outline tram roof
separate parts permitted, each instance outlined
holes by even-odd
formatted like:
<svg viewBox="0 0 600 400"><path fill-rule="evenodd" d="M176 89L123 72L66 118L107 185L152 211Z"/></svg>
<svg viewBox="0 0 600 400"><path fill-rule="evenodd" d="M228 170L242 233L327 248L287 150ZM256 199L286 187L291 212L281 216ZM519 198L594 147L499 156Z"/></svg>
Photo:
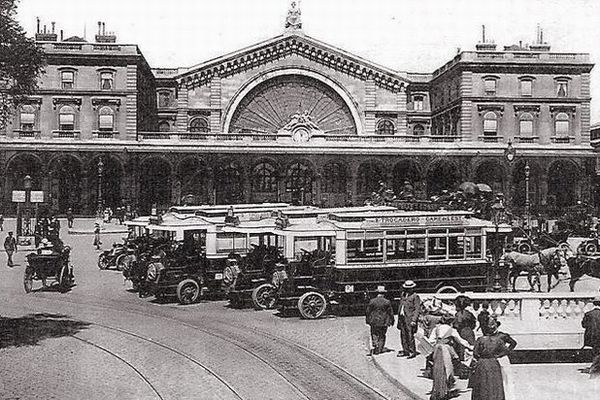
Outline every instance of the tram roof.
<svg viewBox="0 0 600 400"><path fill-rule="evenodd" d="M346 212L338 212L330 213L329 220L340 222L362 222L368 220L391 222L408 223L412 220L416 221L419 218L423 218L428 219L432 222L449 222L453 220L457 221L469 218L473 215L471 212L458 210L414 211L409 211L397 210L384 212L380 211Z"/></svg>
<svg viewBox="0 0 600 400"><path fill-rule="evenodd" d="M259 208L264 208L277 209L291 207L291 205L287 203L249 203L247 204L223 205L206 205L184 206L171 206L169 209L170 212L176 212L182 214L193 214L199 211L207 210L226 211L230 208L233 208L235 212L239 209L246 209L244 210Z"/></svg>
<svg viewBox="0 0 600 400"><path fill-rule="evenodd" d="M149 224L150 220L150 216L141 216L131 220L126 221L123 223L127 226L146 226Z"/></svg>
<svg viewBox="0 0 600 400"><path fill-rule="evenodd" d="M151 223L147 225L147 229L153 230L172 231L180 229L184 227L187 229L195 229L193 228L202 229L214 225L213 223L201 217L193 215L183 215L176 213L166 213L161 217L161 221L159 224Z"/></svg>
<svg viewBox="0 0 600 400"><path fill-rule="evenodd" d="M292 206L288 205L287 207L275 207L271 206L246 208L242 207L233 207L234 216L238 216L241 220L250 219L270 218L272 212L280 210L286 212L292 212L297 211L299 212L317 210L317 207L307 206ZM197 210L194 215L211 218L221 218L227 216L229 209L206 209L204 210Z"/></svg>
<svg viewBox="0 0 600 400"><path fill-rule="evenodd" d="M380 213L398 211L397 207L389 206L359 206L357 207L349 207L327 208L286 209L281 210L283 215L292 218L308 218L323 215L360 213L373 212Z"/></svg>

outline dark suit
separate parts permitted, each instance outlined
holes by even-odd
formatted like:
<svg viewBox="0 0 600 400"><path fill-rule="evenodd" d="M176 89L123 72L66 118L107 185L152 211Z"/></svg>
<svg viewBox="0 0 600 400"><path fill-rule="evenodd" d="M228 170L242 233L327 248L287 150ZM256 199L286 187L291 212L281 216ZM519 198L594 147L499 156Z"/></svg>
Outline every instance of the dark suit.
<svg viewBox="0 0 600 400"><path fill-rule="evenodd" d="M391 302L382 295L378 295L378 296L370 300L366 310L366 324L370 325L371 331L371 336L373 347L373 354L378 354L382 352L385 346L386 335L388 327L394 325L394 316Z"/></svg>
<svg viewBox="0 0 600 400"><path fill-rule="evenodd" d="M585 330L584 337L584 346L592 347L593 361L590 370L590 375L594 377L600 377L600 308L596 308L584 314L582 322L582 326Z"/></svg>
<svg viewBox="0 0 600 400"><path fill-rule="evenodd" d="M421 309L421 302L419 296L415 293L404 293L400 299L398 315L398 322L397 327L400 331L401 341L403 352L412 355L416 354L416 348L414 336L417 330L417 325L418 319Z"/></svg>

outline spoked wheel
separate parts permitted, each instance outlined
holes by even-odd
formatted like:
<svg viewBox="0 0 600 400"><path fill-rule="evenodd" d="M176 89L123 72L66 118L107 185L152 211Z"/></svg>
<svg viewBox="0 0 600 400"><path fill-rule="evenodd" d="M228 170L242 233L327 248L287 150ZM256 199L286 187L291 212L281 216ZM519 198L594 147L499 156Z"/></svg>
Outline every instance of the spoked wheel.
<svg viewBox="0 0 600 400"><path fill-rule="evenodd" d="M298 309L302 318L307 319L316 319L322 316L325 311L327 306L327 302L325 298L322 294L315 292L308 292L303 294L298 301Z"/></svg>
<svg viewBox="0 0 600 400"><path fill-rule="evenodd" d="M259 286L252 291L252 301L255 309L259 310L272 309L275 305L277 300L276 297L276 288L272 284L266 283Z"/></svg>
<svg viewBox="0 0 600 400"><path fill-rule="evenodd" d="M125 254L121 254L123 255L119 255L116 259L116 267L118 271L123 271L125 268L125 262L124 264L125 258Z"/></svg>
<svg viewBox="0 0 600 400"><path fill-rule="evenodd" d="M68 265L65 265L61 268L60 273L58 278L59 290L62 293L68 291L71 285L71 279Z"/></svg>
<svg viewBox="0 0 600 400"><path fill-rule="evenodd" d="M178 284L177 289L177 298L181 304L190 304L195 302L198 300L200 293L200 286L195 280L191 279L186 279Z"/></svg>
<svg viewBox="0 0 600 400"><path fill-rule="evenodd" d="M24 275L24 289L26 293L30 293L32 291L33 279L33 272L30 268L26 268Z"/></svg>
<svg viewBox="0 0 600 400"><path fill-rule="evenodd" d="M240 271L239 266L234 264L225 267L223 273L222 288L227 292L235 287L235 284Z"/></svg>
<svg viewBox="0 0 600 400"><path fill-rule="evenodd" d="M98 264L99 269L104 270L108 268L108 261L105 255L103 254L99 255Z"/></svg>

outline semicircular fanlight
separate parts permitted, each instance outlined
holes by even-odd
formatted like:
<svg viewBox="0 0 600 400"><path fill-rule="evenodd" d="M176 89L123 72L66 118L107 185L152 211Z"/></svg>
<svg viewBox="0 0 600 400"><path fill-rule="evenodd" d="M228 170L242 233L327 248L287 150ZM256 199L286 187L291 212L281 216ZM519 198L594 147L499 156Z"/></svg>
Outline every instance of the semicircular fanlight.
<svg viewBox="0 0 600 400"><path fill-rule="evenodd" d="M233 114L230 126L230 133L250 133L275 134L287 125L296 115L309 115L310 121L326 134L347 135L355 135L357 131L350 109L341 97L330 87L316 79L300 75L286 75L273 78L262 83L251 90L242 100Z"/></svg>

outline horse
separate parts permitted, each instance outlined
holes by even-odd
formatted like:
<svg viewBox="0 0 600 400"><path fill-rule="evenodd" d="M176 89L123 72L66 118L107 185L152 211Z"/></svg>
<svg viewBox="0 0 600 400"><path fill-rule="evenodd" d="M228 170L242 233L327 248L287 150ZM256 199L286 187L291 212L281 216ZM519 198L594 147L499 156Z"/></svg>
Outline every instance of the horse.
<svg viewBox="0 0 600 400"><path fill-rule="evenodd" d="M510 284L510 279L513 279L512 283L513 291L516 291L516 281L522 272L526 270L528 282L532 291L536 288L533 287L537 284L538 292L541 292L541 274L546 272L548 279L548 292L552 289L551 281L553 275L558 281L559 277L558 274L561 266L567 265L567 260L565 254L566 249L559 247L551 247L532 254L525 254L514 251L509 252L505 254L505 263L510 264L510 271L508 277ZM532 276L534 279L532 283Z"/></svg>
<svg viewBox="0 0 600 400"><path fill-rule="evenodd" d="M600 278L600 260L596 257L588 257L581 255L577 255L567 259L567 263L569 267L569 271L571 276L569 284L570 290L572 292L574 292L575 285L578 280L584 275L586 275L597 278Z"/></svg>

